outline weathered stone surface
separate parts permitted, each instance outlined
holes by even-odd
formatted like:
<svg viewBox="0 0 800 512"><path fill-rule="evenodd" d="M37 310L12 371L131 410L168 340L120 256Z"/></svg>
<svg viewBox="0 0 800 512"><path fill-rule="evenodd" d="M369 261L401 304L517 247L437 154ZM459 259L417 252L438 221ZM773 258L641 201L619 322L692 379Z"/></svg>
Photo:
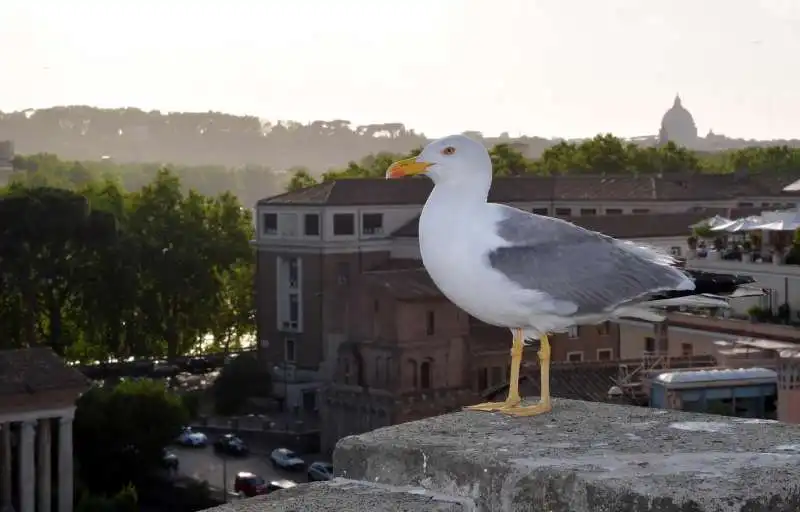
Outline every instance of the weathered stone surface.
<svg viewBox="0 0 800 512"><path fill-rule="evenodd" d="M587 512L795 512L800 510L800 428L787 424L556 399L552 414L529 418L514 418L494 413L462 412L381 429L341 440L333 457L337 475L350 479L394 485L418 486L451 496L473 499L478 511Z"/></svg>
<svg viewBox="0 0 800 512"><path fill-rule="evenodd" d="M463 504L467 500L446 498L422 489L402 489L351 481L339 478L332 481L306 484L290 489L278 491L268 495L234 502L208 510L207 512L368 512L466 512L471 509Z"/></svg>

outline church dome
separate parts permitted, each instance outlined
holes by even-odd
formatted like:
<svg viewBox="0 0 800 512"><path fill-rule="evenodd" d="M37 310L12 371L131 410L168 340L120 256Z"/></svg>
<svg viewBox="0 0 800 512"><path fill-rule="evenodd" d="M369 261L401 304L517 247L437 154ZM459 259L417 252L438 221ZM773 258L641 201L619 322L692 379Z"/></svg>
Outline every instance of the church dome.
<svg viewBox="0 0 800 512"><path fill-rule="evenodd" d="M672 141L679 145L690 146L696 142L698 137L697 132L697 128L692 115L682 104L680 97L676 95L673 106L664 114L661 124L660 138L660 142L664 143L668 141Z"/></svg>

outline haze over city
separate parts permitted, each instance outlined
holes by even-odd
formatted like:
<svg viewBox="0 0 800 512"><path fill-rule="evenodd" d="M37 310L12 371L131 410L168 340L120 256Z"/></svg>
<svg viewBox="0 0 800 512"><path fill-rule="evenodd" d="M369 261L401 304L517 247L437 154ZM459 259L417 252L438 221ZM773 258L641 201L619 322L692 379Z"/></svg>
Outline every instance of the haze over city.
<svg viewBox="0 0 800 512"><path fill-rule="evenodd" d="M567 0L557 1L497 0L366 2L360 0L272 2L232 0L224 4L175 0L170 2L77 0L73 2L6 0L0 46L14 50L4 55L4 75L13 78L0 81L0 111L79 104L111 108L128 106L167 111L217 111L307 122L319 119L347 119L356 124L400 122L429 136L476 129L490 136L502 132L550 137L587 137L603 131L627 137L656 133L659 119L677 92L697 120L700 134L712 130L733 137L760 139L797 138L800 133L800 72L791 63L800 50L800 7L787 0L726 0L655 2Z"/></svg>

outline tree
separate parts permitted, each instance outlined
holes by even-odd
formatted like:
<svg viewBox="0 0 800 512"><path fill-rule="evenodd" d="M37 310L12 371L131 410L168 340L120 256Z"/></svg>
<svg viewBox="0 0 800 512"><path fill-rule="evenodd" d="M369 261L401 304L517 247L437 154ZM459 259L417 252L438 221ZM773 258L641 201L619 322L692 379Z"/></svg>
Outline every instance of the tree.
<svg viewBox="0 0 800 512"><path fill-rule="evenodd" d="M115 492L130 482L136 483L159 467L163 454L163 448L174 440L188 419L187 413L181 402L180 397L168 391L162 383L146 379L122 382L114 387L95 387L81 397L77 404L74 423L74 439L75 453L81 478L90 491L96 493Z"/></svg>
<svg viewBox="0 0 800 512"><path fill-rule="evenodd" d="M134 486L129 484L116 494L110 497L103 494L93 494L85 491L81 496L75 509L75 512L138 512L138 495Z"/></svg>
<svg viewBox="0 0 800 512"><path fill-rule="evenodd" d="M286 187L286 191L293 191L312 186L317 184L316 180L314 179L306 168L294 169L290 180Z"/></svg>
<svg viewBox="0 0 800 512"><path fill-rule="evenodd" d="M33 346L45 341L62 356L76 333L66 334L65 311L79 300L81 290L76 275L93 252L104 243L110 243L115 236L116 226L113 217L92 209L86 197L66 190L44 187L40 188L15 188L0 201L0 276L3 284L4 302L13 316L17 315L17 332L6 332L18 345ZM19 297L18 302L13 301L15 294Z"/></svg>
<svg viewBox="0 0 800 512"><path fill-rule="evenodd" d="M239 413L250 397L265 397L270 396L272 389L271 374L258 360L253 354L241 354L222 369L214 384L213 391L216 412L221 415L229 415Z"/></svg>

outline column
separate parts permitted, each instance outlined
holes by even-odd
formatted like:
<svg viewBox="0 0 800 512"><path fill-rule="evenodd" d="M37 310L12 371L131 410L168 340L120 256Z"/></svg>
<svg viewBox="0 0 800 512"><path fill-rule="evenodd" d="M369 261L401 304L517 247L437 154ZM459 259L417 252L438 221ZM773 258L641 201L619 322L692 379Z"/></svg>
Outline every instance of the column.
<svg viewBox="0 0 800 512"><path fill-rule="evenodd" d="M2 481L0 481L0 511L10 510L12 506L12 463L11 440L11 422L6 422L0 426L0 457L2 458L0 464L0 469Z"/></svg>
<svg viewBox="0 0 800 512"><path fill-rule="evenodd" d="M39 419L37 437L37 508L39 512L51 512L52 506L51 496L52 478L51 453L52 449L51 440L51 419Z"/></svg>
<svg viewBox="0 0 800 512"><path fill-rule="evenodd" d="M73 417L59 417L58 464L58 512L73 512L73 446L72 425Z"/></svg>
<svg viewBox="0 0 800 512"><path fill-rule="evenodd" d="M21 423L18 455L19 461L19 498L20 512L35 512L35 480L36 480L34 459L35 455L35 422L29 420Z"/></svg>

